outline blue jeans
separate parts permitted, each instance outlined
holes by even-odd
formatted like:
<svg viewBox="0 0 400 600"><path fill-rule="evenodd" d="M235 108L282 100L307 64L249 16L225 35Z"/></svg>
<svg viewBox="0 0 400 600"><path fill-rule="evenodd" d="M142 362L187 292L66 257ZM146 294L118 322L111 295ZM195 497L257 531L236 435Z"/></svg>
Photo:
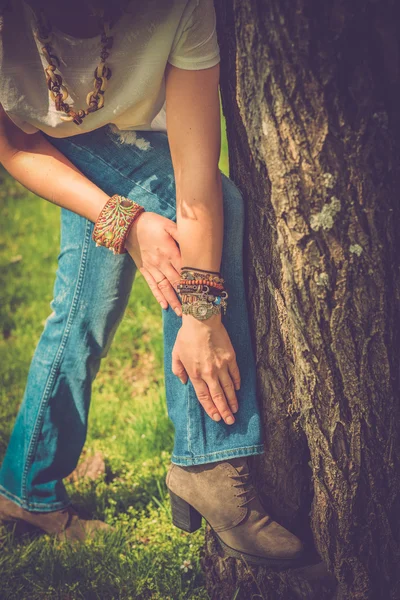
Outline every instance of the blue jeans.
<svg viewBox="0 0 400 600"><path fill-rule="evenodd" d="M52 313L47 320L31 364L24 397L0 472L0 492L27 510L41 512L56 510L68 506L69 500L62 480L72 472L76 465L85 442L92 383L107 352L127 305L136 270L135 264L129 255L115 255L104 247L96 247L92 239L93 223L67 210L62 208L61 247L52 303ZM239 408L234 425L211 421L198 401L191 380L185 385L171 372L171 355L181 320L170 307L163 311L165 381L168 412L176 430L172 461L178 465L187 466L212 462L235 457L259 454L263 451L260 416L256 396L255 362L251 345L242 266L244 212L241 194L230 179L222 175L224 211L224 237L221 270L229 295L228 311L223 320L235 350L241 375L241 388L237 393ZM92 132L62 139L47 138L78 168L109 195L117 192L138 202L148 210L176 221L175 183L167 135L163 132L138 132L137 143L121 143L120 138L107 126Z"/></svg>

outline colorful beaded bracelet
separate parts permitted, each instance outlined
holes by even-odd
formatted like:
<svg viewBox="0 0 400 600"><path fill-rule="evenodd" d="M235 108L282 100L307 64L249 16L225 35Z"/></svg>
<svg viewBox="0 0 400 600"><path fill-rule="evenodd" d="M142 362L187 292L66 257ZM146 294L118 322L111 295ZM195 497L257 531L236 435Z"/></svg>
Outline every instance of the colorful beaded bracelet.
<svg viewBox="0 0 400 600"><path fill-rule="evenodd" d="M214 283L223 284L225 280L220 276L211 272L199 272L195 269L190 269L186 268L181 270L181 279L186 280L194 281L198 281L207 280Z"/></svg>
<svg viewBox="0 0 400 600"><path fill-rule="evenodd" d="M128 252L125 248L125 243L130 230L134 222L138 217L145 210L144 207L131 200L119 195L113 195L107 202L103 208L97 220L93 231L92 238L96 243L96 246L104 246L112 250L114 254L122 254Z"/></svg>
<svg viewBox="0 0 400 600"><path fill-rule="evenodd" d="M200 320L204 320L212 316L213 314L226 313L228 295L224 287L224 281L219 272L206 271L192 267L183 267L181 270L181 278L177 286L178 292L181 297L183 314L189 314Z"/></svg>
<svg viewBox="0 0 400 600"><path fill-rule="evenodd" d="M178 284L178 286L181 285L187 285L194 286L205 285L210 287L214 287L218 289L224 289L224 285L219 283L208 280L191 280L181 279Z"/></svg>

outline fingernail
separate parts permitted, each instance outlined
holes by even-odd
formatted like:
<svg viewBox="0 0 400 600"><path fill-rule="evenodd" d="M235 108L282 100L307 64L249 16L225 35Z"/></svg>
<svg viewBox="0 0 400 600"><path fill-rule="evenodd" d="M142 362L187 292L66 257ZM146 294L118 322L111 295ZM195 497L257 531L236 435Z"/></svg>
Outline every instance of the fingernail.
<svg viewBox="0 0 400 600"><path fill-rule="evenodd" d="M219 421L221 420L221 415L218 413L214 413L212 416L213 420L218 422Z"/></svg>
<svg viewBox="0 0 400 600"><path fill-rule="evenodd" d="M236 406L232 408L232 412L235 413L237 413L238 409L238 406Z"/></svg>
<svg viewBox="0 0 400 600"><path fill-rule="evenodd" d="M180 379L181 383L184 384L187 382L183 379Z"/></svg>
<svg viewBox="0 0 400 600"><path fill-rule="evenodd" d="M168 304L161 302L160 303L160 304L163 309L167 309L168 305Z"/></svg>
<svg viewBox="0 0 400 600"><path fill-rule="evenodd" d="M177 316L181 317L182 316L182 312L180 308L178 307L175 308L175 314L176 312Z"/></svg>
<svg viewBox="0 0 400 600"><path fill-rule="evenodd" d="M228 425L232 425L234 423L234 419L233 416L229 416L228 418L227 416L226 422Z"/></svg>

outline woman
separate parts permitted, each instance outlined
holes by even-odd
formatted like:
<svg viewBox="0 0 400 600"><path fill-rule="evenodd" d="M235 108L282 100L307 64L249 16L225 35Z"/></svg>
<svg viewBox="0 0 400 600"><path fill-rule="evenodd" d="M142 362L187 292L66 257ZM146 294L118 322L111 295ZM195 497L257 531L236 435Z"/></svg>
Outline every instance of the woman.
<svg viewBox="0 0 400 600"><path fill-rule="evenodd" d="M62 207L61 250L50 315L32 361L24 398L0 473L0 515L3 521L22 521L69 539L81 539L106 525L83 519L71 508L62 480L75 468L85 440L91 385L127 305L136 269L140 271L163 309L165 371L168 411L175 427L175 444L167 482L171 498L174 523L188 532L199 528L203 515L214 529L226 553L245 557L248 562L285 566L297 564L303 552L300 540L267 516L251 483L246 457L262 453L261 425L256 397L254 357L252 353L242 272L243 204L239 190L217 169L220 151L219 56L212 0L133 0L117 7L98 1L94 7L77 0L66 3L43 0L11 0L2 15L0 38L0 161L15 178L38 195Z"/></svg>

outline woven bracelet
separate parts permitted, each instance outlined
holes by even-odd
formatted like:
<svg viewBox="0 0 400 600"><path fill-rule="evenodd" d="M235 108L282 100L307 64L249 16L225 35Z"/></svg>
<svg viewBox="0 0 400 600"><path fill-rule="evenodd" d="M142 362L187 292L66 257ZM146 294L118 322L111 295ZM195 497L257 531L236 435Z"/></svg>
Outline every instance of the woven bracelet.
<svg viewBox="0 0 400 600"><path fill-rule="evenodd" d="M93 231L92 238L96 243L96 246L104 246L112 250L114 254L122 254L128 252L125 248L125 243L130 230L134 222L138 217L145 210L144 207L131 200L119 195L113 195L107 202L103 208L97 220Z"/></svg>

